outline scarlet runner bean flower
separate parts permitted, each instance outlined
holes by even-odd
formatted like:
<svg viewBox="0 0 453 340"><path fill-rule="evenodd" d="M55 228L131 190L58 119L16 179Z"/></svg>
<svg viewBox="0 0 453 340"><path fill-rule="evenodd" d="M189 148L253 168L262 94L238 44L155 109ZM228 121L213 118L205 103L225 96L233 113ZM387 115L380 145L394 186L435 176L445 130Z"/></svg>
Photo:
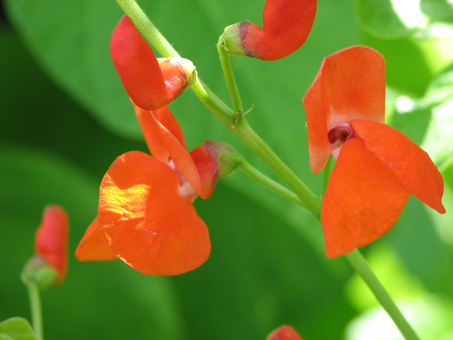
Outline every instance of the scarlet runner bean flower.
<svg viewBox="0 0 453 340"><path fill-rule="evenodd" d="M145 110L154 110L167 105L183 92L183 91L191 86L195 72L195 68L189 60L181 58L168 58L161 60L160 64L150 46L137 29L131 19L127 16L123 16L113 32L110 42L110 52L113 62L123 84L123 85L134 104Z"/></svg>
<svg viewBox="0 0 453 340"><path fill-rule="evenodd" d="M80 260L106 260L119 258L138 271L150 275L176 275L195 269L208 259L211 248L208 230L205 224L198 216L192 204L198 195L205 199L211 195L218 177L226 175L217 159L220 153L231 150L222 143L207 142L187 153L182 132L176 119L167 107L154 111L147 111L135 106L136 113L149 148L153 156L137 151L128 152L118 157L108 170L101 183L98 216L89 227L76 250L76 257Z"/></svg>
<svg viewBox="0 0 453 340"><path fill-rule="evenodd" d="M304 44L311 30L315 17L317 4L317 0L267 0L263 12L263 28L249 21L245 21L228 26L221 37L228 52L235 55L245 55L263 60L275 60L283 58L294 52Z"/></svg>
<svg viewBox="0 0 453 340"><path fill-rule="evenodd" d="M284 325L271 332L266 338L266 340L303 340L300 336L292 327L285 325Z"/></svg>
<svg viewBox="0 0 453 340"><path fill-rule="evenodd" d="M330 155L336 160L322 203L321 220L324 234L326 254L329 258L342 255L371 242L385 233L394 225L411 194L440 213L446 213L441 201L443 193L443 178L427 154L400 132L384 124L385 86L384 60L381 54L371 48L364 46L354 46L332 54L324 59L316 77L303 99L303 103L306 111L309 143L310 165L313 172L317 173L323 169Z"/></svg>
<svg viewBox="0 0 453 340"><path fill-rule="evenodd" d="M63 281L67 271L68 255L68 237L69 227L67 214L64 209L56 205L48 205L44 211L42 221L35 234L35 257L30 260L28 266L36 269L41 266L39 259L41 256L45 261L44 266L48 266L56 270L57 274L52 283L56 285L60 284Z"/></svg>

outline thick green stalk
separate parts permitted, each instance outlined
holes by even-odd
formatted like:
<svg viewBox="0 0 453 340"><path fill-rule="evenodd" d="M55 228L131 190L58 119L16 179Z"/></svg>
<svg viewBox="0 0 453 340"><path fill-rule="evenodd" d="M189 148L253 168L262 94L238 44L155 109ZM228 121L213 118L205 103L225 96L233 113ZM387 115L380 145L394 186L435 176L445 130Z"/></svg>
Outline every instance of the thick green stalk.
<svg viewBox="0 0 453 340"><path fill-rule="evenodd" d="M419 338L396 305L393 300L374 274L368 265L365 259L357 248L350 253L345 255L345 257L365 282L392 319L403 335L408 340L419 340Z"/></svg>
<svg viewBox="0 0 453 340"><path fill-rule="evenodd" d="M43 330L42 311L40 295L40 290L38 286L35 282L28 281L26 284L28 290L30 302L32 321L32 325L35 333L38 340L43 340Z"/></svg>

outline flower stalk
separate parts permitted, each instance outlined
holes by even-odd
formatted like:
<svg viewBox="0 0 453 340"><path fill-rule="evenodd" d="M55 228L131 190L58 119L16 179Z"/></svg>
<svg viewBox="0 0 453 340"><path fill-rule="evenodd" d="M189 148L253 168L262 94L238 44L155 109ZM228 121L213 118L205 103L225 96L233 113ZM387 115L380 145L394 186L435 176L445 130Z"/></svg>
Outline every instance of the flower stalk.
<svg viewBox="0 0 453 340"><path fill-rule="evenodd" d="M351 252L345 255L346 258L368 286L384 309L385 309L396 325L407 340L419 340L419 338L399 309L393 300L372 271L361 253L357 248Z"/></svg>
<svg viewBox="0 0 453 340"><path fill-rule="evenodd" d="M38 340L44 340L43 333L43 327L42 310L40 294L40 290L38 284L32 281L28 281L26 284L29 296L30 302L31 313L32 321L32 325L36 336Z"/></svg>

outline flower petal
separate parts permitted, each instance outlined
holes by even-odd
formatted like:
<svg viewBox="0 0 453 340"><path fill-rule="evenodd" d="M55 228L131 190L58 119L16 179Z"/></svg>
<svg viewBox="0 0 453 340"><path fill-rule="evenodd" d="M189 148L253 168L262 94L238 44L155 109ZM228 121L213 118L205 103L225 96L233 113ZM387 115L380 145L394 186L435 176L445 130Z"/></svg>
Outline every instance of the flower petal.
<svg viewBox="0 0 453 340"><path fill-rule="evenodd" d="M55 284L61 283L66 275L68 259L68 241L69 225L67 213L64 209L56 205L48 205L44 211L42 221L36 232L35 239L35 253L41 255L46 260L47 264L57 270L58 274L58 277Z"/></svg>
<svg viewBox="0 0 453 340"><path fill-rule="evenodd" d="M197 194L204 199L210 196L210 192L209 194L204 190L200 176L196 165L194 161L190 155L186 150L185 145L181 144L179 140L164 126L159 122L157 122L159 128L163 139L169 153L171 159L178 170L181 174L190 184Z"/></svg>
<svg viewBox="0 0 453 340"><path fill-rule="evenodd" d="M173 85L168 91L165 81L165 77L152 49L148 43L139 32L132 21L128 16L123 16L113 32L110 43L110 52L112 60L123 84L123 85L131 99L137 106L147 110L152 110L160 108L170 103L183 89L176 87L175 72L181 74L179 68L173 65L166 65L166 72ZM181 83L185 86L186 81L185 76Z"/></svg>
<svg viewBox="0 0 453 340"><path fill-rule="evenodd" d="M98 217L96 217L87 229L76 250L75 253L76 258L80 261L103 261L117 259L117 256L112 252L103 239L100 234L98 228Z"/></svg>
<svg viewBox="0 0 453 340"><path fill-rule="evenodd" d="M134 105L134 109L147 145L153 157L157 159L165 164L167 164L169 160L169 154L158 127L157 128L157 123L153 117L153 111L146 110L142 109L136 105Z"/></svg>
<svg viewBox="0 0 453 340"><path fill-rule="evenodd" d="M101 184L100 191L99 216L99 229L102 236L112 251L125 262L135 269L145 274L152 275L174 275L183 273L196 268L206 261L210 253L210 245L208 229L202 220L198 216L192 204L178 194L178 177L172 169L163 163L144 153L133 151L118 157L109 169Z"/></svg>
<svg viewBox="0 0 453 340"><path fill-rule="evenodd" d="M200 178L201 184L201 192L198 194L204 199L210 197L214 189L216 183L218 171L217 164L212 161L211 155L205 145L202 145L192 150L189 154L193 161L197 169Z"/></svg>
<svg viewBox="0 0 453 340"><path fill-rule="evenodd" d="M317 4L317 0L307 0L303 1L297 0L289 0L285 1L277 0L267 0L263 12L263 29L251 22L247 25L243 43L248 51L249 55L264 60L275 60L283 58L292 53L302 46L306 40L311 30L315 17Z"/></svg>
<svg viewBox="0 0 453 340"><path fill-rule="evenodd" d="M372 121L364 120L354 120L350 122L356 132L365 142L366 148L375 154L379 160L395 174L403 186L411 193L423 202L440 213L445 213L445 209L442 204L442 199L444 188L444 184L442 176L430 158L428 154L406 136L397 130L389 126Z"/></svg>
<svg viewBox="0 0 453 340"><path fill-rule="evenodd" d="M310 164L312 171L316 173L321 171L333 149L327 137L328 132L333 128L341 124L347 123L353 119L368 119L383 123L385 111L385 79L384 60L381 54L373 49L365 46L354 46L339 51L325 58L314 81L303 98L303 102L306 112L309 142Z"/></svg>
<svg viewBox="0 0 453 340"><path fill-rule="evenodd" d="M346 254L355 248L363 246L373 241L387 232L397 220L409 197L409 193L400 183L394 173L384 166L374 154L366 149L364 141L359 138L352 138L343 145L337 161L331 175L322 204L321 219L325 240L326 256L333 257Z"/></svg>
<svg viewBox="0 0 453 340"><path fill-rule="evenodd" d="M145 140L152 156L168 165L170 155L169 154L166 146L159 129L157 121L159 121L169 132L175 136L175 137L185 149L185 143L182 131L176 119L170 110L165 106L159 109L152 111L142 109L136 105L134 105L135 112L145 138Z"/></svg>

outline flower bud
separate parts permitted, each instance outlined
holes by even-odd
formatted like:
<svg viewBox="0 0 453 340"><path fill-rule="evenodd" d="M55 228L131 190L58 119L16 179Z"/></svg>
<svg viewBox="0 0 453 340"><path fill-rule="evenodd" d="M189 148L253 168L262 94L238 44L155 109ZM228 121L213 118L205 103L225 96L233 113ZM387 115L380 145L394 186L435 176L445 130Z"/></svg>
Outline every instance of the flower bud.
<svg viewBox="0 0 453 340"><path fill-rule="evenodd" d="M64 209L55 205L46 206L41 224L38 228L35 237L35 255L26 265L24 271L24 275L28 277L32 276L43 281L42 285L45 286L45 282L51 275L45 269L51 269L56 272L52 282L55 285L60 284L63 280L66 274L67 269L68 231L68 218ZM37 283L41 285L42 282Z"/></svg>
<svg viewBox="0 0 453 340"><path fill-rule="evenodd" d="M285 325L283 325L272 332L267 336L266 340L303 340L300 336L292 327Z"/></svg>

